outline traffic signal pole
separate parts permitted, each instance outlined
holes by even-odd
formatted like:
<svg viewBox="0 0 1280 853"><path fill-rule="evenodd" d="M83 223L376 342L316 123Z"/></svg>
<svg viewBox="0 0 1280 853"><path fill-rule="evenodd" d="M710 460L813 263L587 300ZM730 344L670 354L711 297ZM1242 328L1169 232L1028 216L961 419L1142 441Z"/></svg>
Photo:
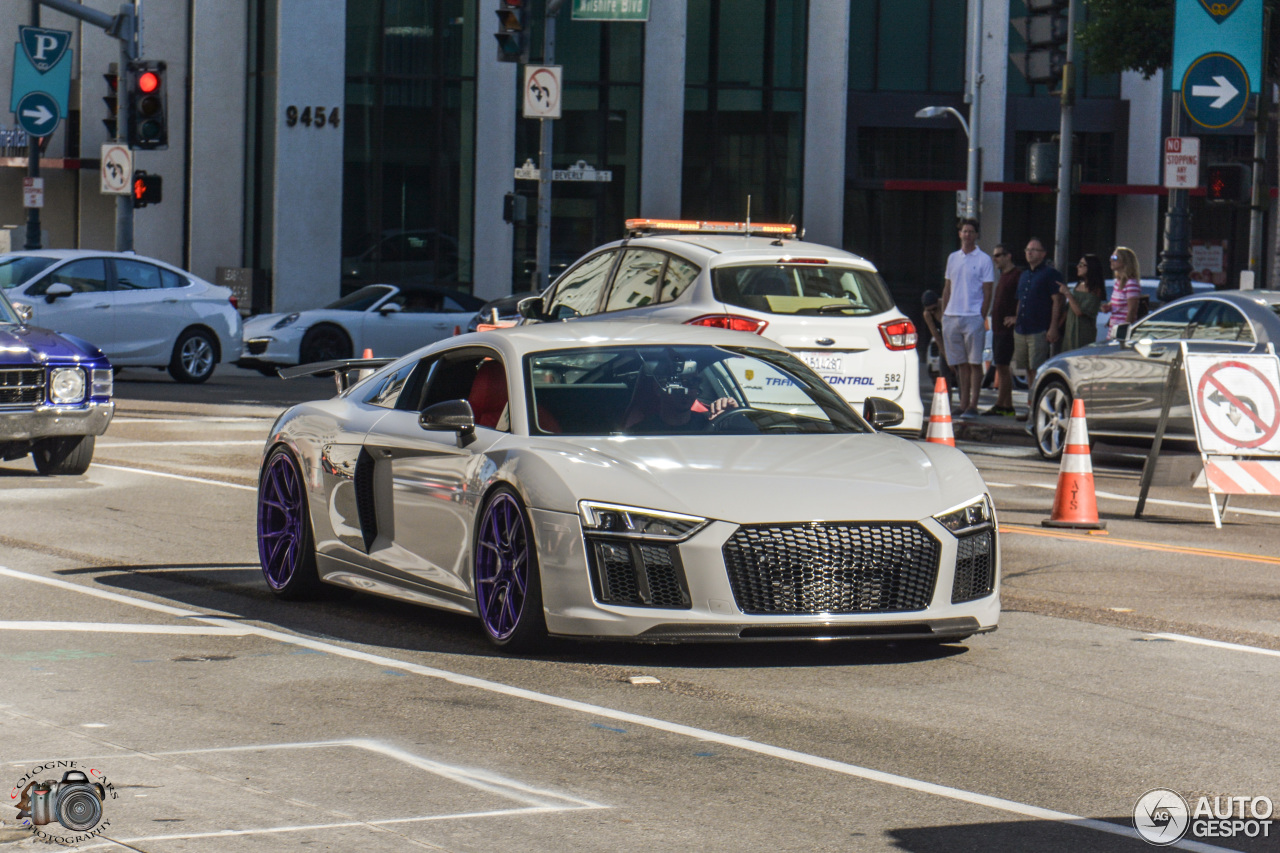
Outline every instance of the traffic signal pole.
<svg viewBox="0 0 1280 853"><path fill-rule="evenodd" d="M1062 80L1059 146L1058 189L1056 203L1055 244L1054 264L1060 274L1065 275L1067 270L1070 232L1071 194L1073 182L1074 74L1075 29L1080 0L1069 0L1067 34Z"/></svg>
<svg viewBox="0 0 1280 853"><path fill-rule="evenodd" d="M130 62L138 58L137 27L138 17L135 5L131 3L121 4L119 13L113 16L82 5L74 0L32 0L34 10L41 4L100 28L121 42L120 64L118 80L122 80ZM133 215L133 197L131 193L117 196L115 250L120 251L132 251L134 242ZM123 144L126 123L124 91L118 91L116 141ZM38 175L38 150L33 146L36 167ZM28 243L31 242L31 224L28 220ZM33 12L33 20L38 20L38 10ZM37 218L36 242L38 246L39 236Z"/></svg>
<svg viewBox="0 0 1280 853"><path fill-rule="evenodd" d="M42 248L40 209L36 207L27 208L26 232L24 250L36 250ZM40 146L37 138L28 136L28 177L35 178L40 178ZM40 27L40 0L31 0L31 26Z"/></svg>
<svg viewBox="0 0 1280 853"><path fill-rule="evenodd" d="M536 249L536 261L537 291L542 292L549 284L551 207L552 185L553 119L540 118L539 174L537 204ZM548 0L544 24L544 65L553 65L555 60L555 37L556 21L555 14L560 4L557 0Z"/></svg>

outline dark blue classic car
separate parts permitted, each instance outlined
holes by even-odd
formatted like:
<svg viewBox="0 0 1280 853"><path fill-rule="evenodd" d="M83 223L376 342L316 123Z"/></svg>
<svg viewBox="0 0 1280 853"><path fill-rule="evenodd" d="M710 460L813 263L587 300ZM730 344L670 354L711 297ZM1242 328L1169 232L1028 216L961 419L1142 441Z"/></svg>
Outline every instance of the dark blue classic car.
<svg viewBox="0 0 1280 853"><path fill-rule="evenodd" d="M47 475L75 475L85 473L92 460L95 437L105 432L113 415L113 373L110 363L98 348L78 338L29 325L0 292L0 460L9 461L31 454L38 472Z"/></svg>

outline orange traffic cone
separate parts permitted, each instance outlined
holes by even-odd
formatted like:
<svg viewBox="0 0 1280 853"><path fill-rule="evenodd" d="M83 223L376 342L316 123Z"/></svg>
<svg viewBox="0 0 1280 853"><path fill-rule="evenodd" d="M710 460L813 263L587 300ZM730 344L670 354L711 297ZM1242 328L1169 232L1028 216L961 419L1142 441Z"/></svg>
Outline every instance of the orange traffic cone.
<svg viewBox="0 0 1280 853"><path fill-rule="evenodd" d="M955 441L949 402L949 394L946 381L943 377L937 377L930 412L929 424L926 436L927 442L941 443L954 447Z"/></svg>
<svg viewBox="0 0 1280 853"><path fill-rule="evenodd" d="M1082 398L1076 398L1073 403L1071 417L1068 422L1065 447L1063 452L1057 488L1051 517L1042 521L1042 526L1103 530L1106 526L1105 522L1099 522L1084 405Z"/></svg>
<svg viewBox="0 0 1280 853"><path fill-rule="evenodd" d="M363 350L362 359L373 359L373 349L368 347Z"/></svg>
<svg viewBox="0 0 1280 853"><path fill-rule="evenodd" d="M453 336L457 336L462 334L462 329L460 325L455 325L453 331Z"/></svg>

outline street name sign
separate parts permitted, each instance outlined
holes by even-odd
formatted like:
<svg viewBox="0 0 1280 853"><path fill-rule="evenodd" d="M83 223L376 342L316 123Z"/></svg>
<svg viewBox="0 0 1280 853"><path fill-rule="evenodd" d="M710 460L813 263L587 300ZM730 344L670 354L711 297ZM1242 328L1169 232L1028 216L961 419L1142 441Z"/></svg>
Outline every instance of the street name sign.
<svg viewBox="0 0 1280 853"><path fill-rule="evenodd" d="M572 20L621 21L645 22L649 21L650 0L573 0L572 13Z"/></svg>
<svg viewBox="0 0 1280 853"><path fill-rule="evenodd" d="M612 170L598 170L581 160L568 169L552 171L552 181L585 182L612 182ZM518 180L540 180L540 169L534 166L531 160L527 160L524 165L514 170L514 177Z"/></svg>
<svg viewBox="0 0 1280 853"><path fill-rule="evenodd" d="M1170 137L1165 139L1165 160L1164 187L1171 189L1191 189L1199 186L1199 168L1200 140L1195 137Z"/></svg>
<svg viewBox="0 0 1280 853"><path fill-rule="evenodd" d="M1177 0L1176 11L1172 83L1180 92L1185 111L1192 121L1206 128L1217 129L1229 126L1241 118L1251 95L1259 92L1262 81L1263 29L1263 0Z"/></svg>

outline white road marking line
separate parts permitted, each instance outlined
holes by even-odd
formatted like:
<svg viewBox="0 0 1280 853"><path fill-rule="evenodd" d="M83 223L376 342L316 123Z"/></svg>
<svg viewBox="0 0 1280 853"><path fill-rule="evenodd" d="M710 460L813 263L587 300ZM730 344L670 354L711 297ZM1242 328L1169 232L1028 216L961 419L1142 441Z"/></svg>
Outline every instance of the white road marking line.
<svg viewBox="0 0 1280 853"><path fill-rule="evenodd" d="M247 626L255 635L353 660L362 661L496 694L708 742L856 778L1036 819L1067 824L1132 839L1139 836L1129 827L929 782L821 757L744 738L556 696L480 678L391 658L255 626ZM0 574L19 579L43 583L218 625L230 627L228 620L205 616L140 599L17 571L0 566ZM1180 848L1210 853L1227 849L1185 840L1175 845Z"/></svg>
<svg viewBox="0 0 1280 853"><path fill-rule="evenodd" d="M197 441L167 441L163 440L151 441L116 441L98 442L97 450L133 447L181 447L194 446L198 447L239 446L249 445L256 446L264 446L264 439L248 439L246 440Z"/></svg>
<svg viewBox="0 0 1280 853"><path fill-rule="evenodd" d="M1195 509L1209 511L1207 500L1203 503L1181 501L1148 497L1146 503ZM988 481L986 486L1000 488L1034 488L1050 490L1056 490L1056 484L1033 483L1013 484L992 482ZM1280 511L1248 508L1239 508L1233 505L1229 508L1229 512L1268 517L1280 518ZM1095 491L1096 497L1135 503L1138 497L1102 491Z"/></svg>
<svg viewBox="0 0 1280 853"><path fill-rule="evenodd" d="M256 492L258 487L231 483L209 479L129 467L98 463L94 463L93 467L132 473L142 474L210 485L214 485Z"/></svg>
<svg viewBox="0 0 1280 853"><path fill-rule="evenodd" d="M227 636L244 636L251 632L245 628L236 629L208 626L106 623L72 622L62 621L0 621L0 630L31 631L56 631L116 633L161 634Z"/></svg>
<svg viewBox="0 0 1280 853"><path fill-rule="evenodd" d="M1207 646L1234 651L1239 651L1269 656L1280 657L1280 651L1190 636L1170 633L1153 633L1150 637Z"/></svg>

